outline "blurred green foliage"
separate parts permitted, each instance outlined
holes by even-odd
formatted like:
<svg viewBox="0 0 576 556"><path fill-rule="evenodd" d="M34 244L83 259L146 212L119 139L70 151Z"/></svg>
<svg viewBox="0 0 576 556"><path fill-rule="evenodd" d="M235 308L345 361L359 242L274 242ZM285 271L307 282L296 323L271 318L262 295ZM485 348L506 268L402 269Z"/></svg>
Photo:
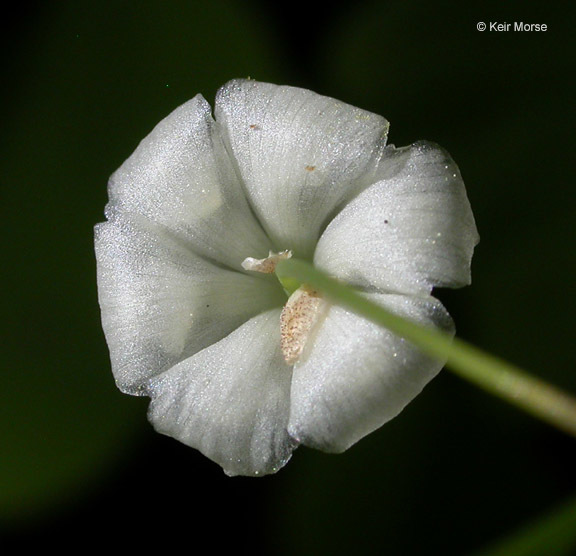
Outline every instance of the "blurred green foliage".
<svg viewBox="0 0 576 556"><path fill-rule="evenodd" d="M452 154L464 176L481 235L473 265L473 285L465 290L437 292L455 318L460 336L576 393L575 355L572 347L574 303L572 276L575 269L573 114L574 7L573 3L499 2L350 1L328 6L312 0L281 4L255 0L62 2L33 2L15 16L12 34L4 36L4 112L0 142L0 237L3 265L3 360L0 378L0 542L9 547L27 540L67 543L74 533L89 538L92 546L139 546L139 539L160 538L167 546L216 525L224 534L209 540L216 547L266 554L410 554L461 555L483 548L576 492L576 449L573 441L443 372L401 416L339 457L301 448L280 474L262 479L231 479L197 453L153 432L145 420L146 400L120 395L113 383L97 303L91 228L103 218L107 179L162 116L200 91L211 102L218 86L235 76L304 86L386 116L391 122L390 141L400 146L422 138L438 142ZM477 21L524 21L549 25L546 33L478 33Z"/></svg>

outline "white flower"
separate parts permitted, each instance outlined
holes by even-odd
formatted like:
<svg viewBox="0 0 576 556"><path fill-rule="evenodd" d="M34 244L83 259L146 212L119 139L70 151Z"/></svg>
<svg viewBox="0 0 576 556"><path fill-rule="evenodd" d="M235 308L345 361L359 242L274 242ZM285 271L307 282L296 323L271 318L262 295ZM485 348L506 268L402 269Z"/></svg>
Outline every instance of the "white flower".
<svg viewBox="0 0 576 556"><path fill-rule="evenodd" d="M236 79L219 90L213 120L209 104L199 94L161 121L110 179L106 222L96 226L99 300L116 383L124 393L151 396L149 418L157 430L200 450L231 475L260 475L274 472L285 464L299 443L339 453L398 414L444 364L429 358L397 336L338 306L331 306L317 293L302 287L289 299L270 268L278 258L293 255L362 290L372 301L420 323L452 331L452 321L440 302L431 296L433 286L457 287L469 283L470 262L477 233L459 170L448 154L433 144L420 142L405 148L385 146L388 124L384 118L307 90Z"/></svg>

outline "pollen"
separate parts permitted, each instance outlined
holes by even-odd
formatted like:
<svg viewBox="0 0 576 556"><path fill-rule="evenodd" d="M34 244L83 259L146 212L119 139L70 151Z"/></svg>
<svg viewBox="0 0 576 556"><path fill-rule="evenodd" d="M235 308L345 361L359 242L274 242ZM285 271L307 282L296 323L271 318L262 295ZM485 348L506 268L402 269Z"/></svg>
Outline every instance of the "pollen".
<svg viewBox="0 0 576 556"><path fill-rule="evenodd" d="M300 357L313 331L314 327L320 318L325 304L323 299L317 291L307 286L303 285L291 295L283 309L280 318L281 348L284 359L290 365L296 363Z"/></svg>

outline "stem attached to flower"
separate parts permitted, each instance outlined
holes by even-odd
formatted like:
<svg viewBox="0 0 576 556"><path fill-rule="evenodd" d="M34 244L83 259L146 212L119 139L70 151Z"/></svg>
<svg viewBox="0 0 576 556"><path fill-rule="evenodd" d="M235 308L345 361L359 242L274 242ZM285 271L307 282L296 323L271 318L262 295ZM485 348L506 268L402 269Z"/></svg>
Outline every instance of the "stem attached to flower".
<svg viewBox="0 0 576 556"><path fill-rule="evenodd" d="M531 375L521 369L483 351L458 338L453 338L439 330L428 328L398 316L371 302L352 288L331 278L308 263L297 259L288 259L278 263L276 273L281 281L289 279L308 284L320 290L327 298L388 329L411 342L431 356L446 360L446 367L465 379L569 434L576 437L576 399L562 391Z"/></svg>

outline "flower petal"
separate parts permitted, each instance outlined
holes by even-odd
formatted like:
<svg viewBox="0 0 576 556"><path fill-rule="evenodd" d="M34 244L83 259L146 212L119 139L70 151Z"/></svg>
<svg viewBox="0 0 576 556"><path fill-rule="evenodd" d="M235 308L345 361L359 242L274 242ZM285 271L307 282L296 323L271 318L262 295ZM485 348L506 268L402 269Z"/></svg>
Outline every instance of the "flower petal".
<svg viewBox="0 0 576 556"><path fill-rule="evenodd" d="M253 207L264 228L275 243L276 250L292 249L296 257L311 256L317 239L329 216L343 202L369 183L367 176L373 168L374 160L384 147L388 124L384 118L333 99L299 88L275 85L247 80L236 80L228 83L218 92L215 109L216 121L221 124Z"/></svg>
<svg viewBox="0 0 576 556"><path fill-rule="evenodd" d="M384 291L401 292L430 292L433 286L458 287L470 283L470 265L473 249L478 241L478 235L462 179L457 167L448 154L436 145L422 142L399 149L387 147L378 167L378 181L363 191L342 210L327 227L319 241L314 259L316 265L335 276L361 287L377 287Z"/></svg>
<svg viewBox="0 0 576 556"><path fill-rule="evenodd" d="M316 333L311 350L307 348L304 355L294 368L289 433L301 443L326 451L341 452L397 415L441 369L444 362L427 357L411 344L381 327L338 306L332 306ZM394 312L425 325L435 325L453 333L452 321L440 302L431 297L423 298L390 294L370 294L368 298Z"/></svg>
<svg viewBox="0 0 576 556"><path fill-rule="evenodd" d="M253 318L223 339L170 369L152 381L149 394L152 399L148 417L157 430L199 450L222 467L228 475L261 475L275 472L287 462L296 444L286 432L289 408L291 369L283 360L279 345L279 327L280 309L275 309Z"/></svg>
<svg viewBox="0 0 576 556"><path fill-rule="evenodd" d="M237 269L246 256L266 256L271 245L249 208L239 181L211 114L210 106L200 94L179 107L157 125L154 129L140 144L135 151L112 176L109 183L109 202L106 212L108 217L116 213L137 214L165 227L185 239L196 252Z"/></svg>
<svg viewBox="0 0 576 556"><path fill-rule="evenodd" d="M133 394L144 394L143 387L148 378L162 371L223 337L247 319L262 311L281 304L285 296L277 283L270 279L250 276L217 267L191 252L181 240L173 236L164 228L158 227L143 219L135 223L123 217L96 226L96 249L99 299L102 313L102 322L111 355L112 367L118 386L122 391Z"/></svg>

